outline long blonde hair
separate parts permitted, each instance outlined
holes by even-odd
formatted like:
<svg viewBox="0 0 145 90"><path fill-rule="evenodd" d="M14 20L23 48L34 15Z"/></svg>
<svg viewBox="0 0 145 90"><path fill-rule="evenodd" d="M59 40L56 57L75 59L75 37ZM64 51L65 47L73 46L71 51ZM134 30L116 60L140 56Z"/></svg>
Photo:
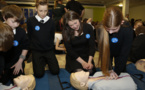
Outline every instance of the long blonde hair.
<svg viewBox="0 0 145 90"><path fill-rule="evenodd" d="M110 59L110 51L109 42L109 38L108 33L103 26L104 25L97 25L96 29L98 38L97 37L98 41L99 53L99 64L101 61L101 69L103 73L103 74L108 76L109 75L109 71Z"/></svg>

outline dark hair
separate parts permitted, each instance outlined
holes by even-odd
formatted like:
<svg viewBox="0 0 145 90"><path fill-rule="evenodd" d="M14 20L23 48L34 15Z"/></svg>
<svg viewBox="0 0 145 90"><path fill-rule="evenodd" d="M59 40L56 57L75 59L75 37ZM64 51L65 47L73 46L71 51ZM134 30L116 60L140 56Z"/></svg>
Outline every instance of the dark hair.
<svg viewBox="0 0 145 90"><path fill-rule="evenodd" d="M38 7L40 5L47 5L48 7L48 3L47 0L36 0L36 2L35 6Z"/></svg>
<svg viewBox="0 0 145 90"><path fill-rule="evenodd" d="M24 14L20 7L16 5L7 5L9 6L5 6L2 10L2 16L6 19L11 18L15 18L16 20L15 21L20 23L23 19L24 21Z"/></svg>
<svg viewBox="0 0 145 90"><path fill-rule="evenodd" d="M13 44L14 36L12 29L10 26L4 23L0 22L0 49L1 47L2 51L6 51L10 49L11 48Z"/></svg>
<svg viewBox="0 0 145 90"><path fill-rule="evenodd" d="M103 20L103 26L108 27L106 28L116 27L120 25L121 25L121 23L123 19L122 11L117 7L113 6L108 8L107 8L104 13Z"/></svg>
<svg viewBox="0 0 145 90"><path fill-rule="evenodd" d="M145 34L145 26L141 26L137 27L135 31L136 35L137 36L141 34L141 33L144 34Z"/></svg>
<svg viewBox="0 0 145 90"><path fill-rule="evenodd" d="M62 2L64 0L55 0L54 3L54 9L56 9L56 7L58 4L58 2Z"/></svg>
<svg viewBox="0 0 145 90"><path fill-rule="evenodd" d="M74 20L78 19L80 23L80 27L78 31L79 35L81 35L82 31L83 24L82 26L82 24L79 16L76 12L72 11L69 11L65 13L63 17L63 32L62 32L64 40L67 41L71 41L69 40L74 38L74 30L71 28L70 27L68 24L68 22Z"/></svg>

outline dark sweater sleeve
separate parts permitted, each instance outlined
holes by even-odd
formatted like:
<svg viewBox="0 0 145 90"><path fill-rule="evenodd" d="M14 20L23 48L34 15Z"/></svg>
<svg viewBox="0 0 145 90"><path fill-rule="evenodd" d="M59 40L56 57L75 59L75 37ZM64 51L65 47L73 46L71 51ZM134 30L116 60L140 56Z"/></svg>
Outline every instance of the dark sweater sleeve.
<svg viewBox="0 0 145 90"><path fill-rule="evenodd" d="M115 57L115 71L119 76L121 72L125 69L126 65L126 64L130 50L132 44L133 38L133 32L132 28L128 28L130 27L127 28L126 26L126 30L124 30L123 35L124 38L122 39L124 40L122 45L123 45L121 49L120 55L117 57Z"/></svg>
<svg viewBox="0 0 145 90"><path fill-rule="evenodd" d="M0 55L0 74L1 76L4 69L4 60L3 56Z"/></svg>
<svg viewBox="0 0 145 90"><path fill-rule="evenodd" d="M31 24L30 19L30 17L27 21L27 25L28 37L30 40L32 33L31 35L32 31Z"/></svg>
<svg viewBox="0 0 145 90"><path fill-rule="evenodd" d="M90 34L89 45L89 55L94 57L95 51L95 44L94 33L93 29L91 25L88 25L88 30Z"/></svg>
<svg viewBox="0 0 145 90"><path fill-rule="evenodd" d="M51 33L52 34L50 34L52 38L53 42L54 41L55 29L54 22L51 18L52 22Z"/></svg>
<svg viewBox="0 0 145 90"><path fill-rule="evenodd" d="M22 34L23 32L22 36L23 34L22 39L22 49L28 50L29 42L28 43L28 38L26 34L25 30L22 29Z"/></svg>

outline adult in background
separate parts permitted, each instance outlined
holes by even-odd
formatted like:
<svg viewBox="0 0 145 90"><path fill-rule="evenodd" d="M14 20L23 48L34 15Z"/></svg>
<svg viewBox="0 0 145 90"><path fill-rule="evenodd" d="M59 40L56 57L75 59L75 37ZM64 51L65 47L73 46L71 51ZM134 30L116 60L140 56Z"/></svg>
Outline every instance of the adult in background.
<svg viewBox="0 0 145 90"><path fill-rule="evenodd" d="M71 10L77 12L75 13L79 14L79 15L82 20L83 14L84 16L85 11L84 7L81 5L82 4L77 1L73 0L68 0L68 3L66 5L67 10Z"/></svg>
<svg viewBox="0 0 145 90"><path fill-rule="evenodd" d="M54 1L54 8L52 9L53 19L56 27L56 31L61 31L61 26L60 28L61 24L60 21L62 17L66 11L66 9L64 5L62 4L63 0L58 0Z"/></svg>

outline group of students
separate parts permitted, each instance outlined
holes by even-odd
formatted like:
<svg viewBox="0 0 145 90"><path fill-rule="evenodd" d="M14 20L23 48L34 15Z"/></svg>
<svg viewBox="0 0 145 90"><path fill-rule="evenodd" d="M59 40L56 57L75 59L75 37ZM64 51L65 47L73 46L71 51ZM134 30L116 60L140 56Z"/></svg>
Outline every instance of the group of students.
<svg viewBox="0 0 145 90"><path fill-rule="evenodd" d="M47 16L48 10L48 2L44 0L36 1L36 7L37 15L30 17L27 22L28 39L25 31L19 27L20 21L24 19L24 15L21 8L15 5L9 5L3 8L2 12L4 23L8 24L12 29L14 35L12 40L13 40L13 45L7 52L3 53L5 61L4 71L1 75L0 80L5 85L9 80L14 78L24 73L24 60L29 48L32 53L32 60L33 66L34 76L40 78L44 76L45 70L45 65L48 64L49 69L51 73L55 75L59 73L59 66L54 51L54 42L55 24L51 18ZM133 29L124 21L122 13L120 9L116 7L110 7L105 10L102 23L96 29L98 34L99 50L99 61L101 61L101 69L104 75L109 79L117 79L121 72L125 70L126 63L129 55L133 39ZM74 11L68 10L63 16L63 29L62 33L65 47L67 52L66 55L66 64L65 69L70 73L82 70L89 72L92 76L96 71L96 70L93 58L95 53L95 39L92 26L86 23L82 23L81 20L80 15ZM112 65L113 57L115 61L115 65L113 68ZM5 47L12 44L6 44ZM3 49L2 47L2 51L4 51Z"/></svg>

